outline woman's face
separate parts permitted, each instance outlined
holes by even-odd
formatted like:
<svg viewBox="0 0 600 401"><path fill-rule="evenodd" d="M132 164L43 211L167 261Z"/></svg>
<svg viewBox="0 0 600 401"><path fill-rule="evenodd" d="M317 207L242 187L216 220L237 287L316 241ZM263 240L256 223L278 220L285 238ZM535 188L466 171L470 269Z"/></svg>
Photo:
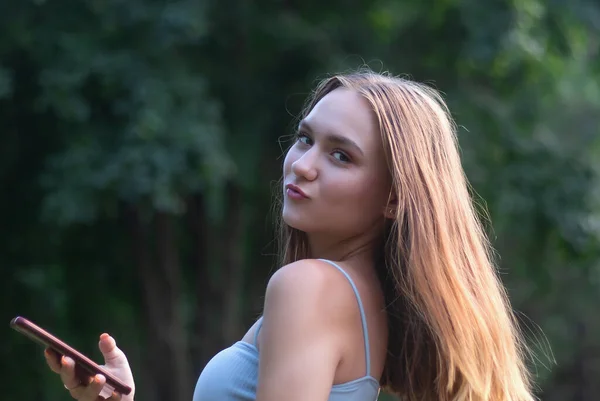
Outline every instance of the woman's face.
<svg viewBox="0 0 600 401"><path fill-rule="evenodd" d="M380 136L374 115L365 99L356 92L339 87L322 98L299 126L297 139L287 154L284 162L283 199L283 219L289 226L308 233L331 234L337 237L354 237L378 228L383 221L390 189L390 180Z"/></svg>

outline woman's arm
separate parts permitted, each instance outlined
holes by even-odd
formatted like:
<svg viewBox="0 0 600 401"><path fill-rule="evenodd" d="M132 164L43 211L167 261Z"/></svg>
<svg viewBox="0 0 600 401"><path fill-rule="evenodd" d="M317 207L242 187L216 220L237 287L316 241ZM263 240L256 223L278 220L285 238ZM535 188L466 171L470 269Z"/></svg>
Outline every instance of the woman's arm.
<svg viewBox="0 0 600 401"><path fill-rule="evenodd" d="M338 296L340 284L348 284L342 282L338 273L322 262L313 260L304 260L287 265L276 272L268 283L266 294L262 328L260 332L260 359L257 401L326 401L333 385L335 372L341 358L343 332L347 322L347 314L343 306L355 301L352 297Z"/></svg>

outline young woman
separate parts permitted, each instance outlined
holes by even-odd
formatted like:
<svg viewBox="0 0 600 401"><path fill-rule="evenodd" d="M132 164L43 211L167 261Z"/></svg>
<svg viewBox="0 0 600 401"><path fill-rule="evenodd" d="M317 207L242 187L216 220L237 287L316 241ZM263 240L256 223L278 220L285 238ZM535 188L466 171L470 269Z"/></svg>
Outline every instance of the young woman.
<svg viewBox="0 0 600 401"><path fill-rule="evenodd" d="M296 140L286 155L283 168L280 239L282 266L272 277L267 286L263 314L240 341L216 355L200 374L193 401L374 401L381 387L410 401L532 401L530 381L523 359L524 347L505 292L491 262L489 246L469 196L468 185L460 161L453 122L441 97L433 89L404 79L368 72L334 76L322 82L310 97L298 127ZM75 399L83 401L97 400L105 378L98 376L88 384L74 379L72 360L47 354L48 362ZM110 336L103 334L99 345L109 369L133 387L134 383L126 357ZM133 394L122 399L133 400Z"/></svg>

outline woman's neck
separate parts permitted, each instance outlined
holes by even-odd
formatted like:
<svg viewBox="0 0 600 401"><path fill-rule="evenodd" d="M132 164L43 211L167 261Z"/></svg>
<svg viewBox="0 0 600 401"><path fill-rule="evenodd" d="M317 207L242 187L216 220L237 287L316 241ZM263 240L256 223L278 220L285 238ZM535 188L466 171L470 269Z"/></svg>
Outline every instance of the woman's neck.
<svg viewBox="0 0 600 401"><path fill-rule="evenodd" d="M378 242L376 235L364 233L358 236L342 238L336 238L330 234L325 234L321 235L315 234L307 234L310 257L315 258L327 259L335 261L354 261L362 263L372 263L374 259Z"/></svg>

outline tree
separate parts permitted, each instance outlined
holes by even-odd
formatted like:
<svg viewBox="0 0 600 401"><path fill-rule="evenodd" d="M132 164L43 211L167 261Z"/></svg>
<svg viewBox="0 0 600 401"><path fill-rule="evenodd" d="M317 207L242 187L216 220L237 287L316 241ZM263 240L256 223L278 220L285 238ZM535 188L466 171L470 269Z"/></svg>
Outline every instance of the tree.
<svg viewBox="0 0 600 401"><path fill-rule="evenodd" d="M4 129L0 138L2 196L0 256L9 279L3 285L1 309L7 321L17 312L29 316L94 356L93 337L109 329L128 352L138 379L139 397L151 400L189 400L196 375L214 353L240 337L260 311L266 280L275 267L270 226L271 183L279 178L282 152L304 99L319 77L367 63L374 69L408 74L443 90L458 124L464 164L483 212L491 213L490 234L500 257L498 262L515 307L525 316L522 321L541 357L535 364L542 400L591 400L600 389L593 376L600 369L594 305L598 302L600 235L598 112L600 105L597 23L600 7L588 1L495 1L486 3L450 1L297 2L191 2L54 0L0 4L0 120ZM6 373L7 394L16 399L64 399L63 390L42 364L18 365ZM5 361L40 352L14 335L0 349ZM540 326L550 343L559 366L543 369L545 340L532 322ZM23 386L34 377L43 377L43 385Z"/></svg>

